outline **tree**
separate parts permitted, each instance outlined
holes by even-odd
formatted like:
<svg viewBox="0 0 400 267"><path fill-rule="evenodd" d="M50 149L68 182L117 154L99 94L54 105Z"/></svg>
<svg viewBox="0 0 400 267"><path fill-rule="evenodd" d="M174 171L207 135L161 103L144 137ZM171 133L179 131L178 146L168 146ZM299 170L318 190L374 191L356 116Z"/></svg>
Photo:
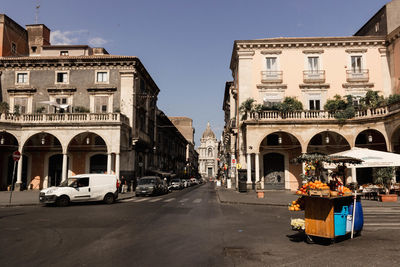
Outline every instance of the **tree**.
<svg viewBox="0 0 400 267"><path fill-rule="evenodd" d="M253 106L255 101L253 98L248 98L248 99L241 103L240 108L239 106L239 111L242 115L242 120L245 120L247 117L247 113L251 112L253 110Z"/></svg>
<svg viewBox="0 0 400 267"><path fill-rule="evenodd" d="M0 102L0 113L8 113L9 111L9 106L7 102Z"/></svg>
<svg viewBox="0 0 400 267"><path fill-rule="evenodd" d="M385 189L386 194L388 194L390 190L391 184L392 186L392 181L394 174L394 168L392 167L385 167L383 168L374 168L373 171L373 181L375 184L379 184L383 186Z"/></svg>
<svg viewBox="0 0 400 267"><path fill-rule="evenodd" d="M303 110L303 104L295 98L291 97L285 97L284 101L282 103L278 104L278 107L279 111L284 112L290 112L299 111Z"/></svg>

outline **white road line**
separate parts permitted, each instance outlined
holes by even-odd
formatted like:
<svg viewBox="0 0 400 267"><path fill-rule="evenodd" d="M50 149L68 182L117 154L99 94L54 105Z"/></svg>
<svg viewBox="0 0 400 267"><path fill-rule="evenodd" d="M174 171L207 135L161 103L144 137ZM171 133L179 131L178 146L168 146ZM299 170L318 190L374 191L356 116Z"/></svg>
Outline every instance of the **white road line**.
<svg viewBox="0 0 400 267"><path fill-rule="evenodd" d="M134 202L141 202L149 200L146 198L140 198L142 199L135 199Z"/></svg>
<svg viewBox="0 0 400 267"><path fill-rule="evenodd" d="M201 199L196 199L192 202L195 203L199 203L203 200Z"/></svg>
<svg viewBox="0 0 400 267"><path fill-rule="evenodd" d="M163 201L164 202L170 202L176 199L174 198L170 198Z"/></svg>
<svg viewBox="0 0 400 267"><path fill-rule="evenodd" d="M156 202L161 200L161 198L157 198L149 200L149 202Z"/></svg>
<svg viewBox="0 0 400 267"><path fill-rule="evenodd" d="M135 200L134 198L130 198L132 199L127 199L119 200L122 202L131 202Z"/></svg>
<svg viewBox="0 0 400 267"><path fill-rule="evenodd" d="M185 198L179 201L181 203L188 201L186 200L190 200L187 198Z"/></svg>
<svg viewBox="0 0 400 267"><path fill-rule="evenodd" d="M400 226L400 223L364 223L364 226Z"/></svg>

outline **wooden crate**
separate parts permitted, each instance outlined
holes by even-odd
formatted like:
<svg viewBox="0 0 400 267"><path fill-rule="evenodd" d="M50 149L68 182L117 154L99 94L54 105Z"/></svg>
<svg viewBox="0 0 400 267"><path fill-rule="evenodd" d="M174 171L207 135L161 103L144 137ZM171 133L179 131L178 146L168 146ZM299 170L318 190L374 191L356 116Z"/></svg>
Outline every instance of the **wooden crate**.
<svg viewBox="0 0 400 267"><path fill-rule="evenodd" d="M330 190L328 189L322 189L324 190L318 189L310 189L309 191L309 195L312 196L329 197L330 195Z"/></svg>

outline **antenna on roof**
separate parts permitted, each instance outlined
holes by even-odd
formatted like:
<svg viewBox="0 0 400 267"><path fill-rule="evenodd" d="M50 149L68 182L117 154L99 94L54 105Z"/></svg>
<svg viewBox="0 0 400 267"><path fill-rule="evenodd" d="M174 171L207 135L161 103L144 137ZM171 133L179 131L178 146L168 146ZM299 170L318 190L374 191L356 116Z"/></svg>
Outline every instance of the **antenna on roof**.
<svg viewBox="0 0 400 267"><path fill-rule="evenodd" d="M40 5L39 0L37 0L37 3L35 7L36 11L35 9L35 24L38 24L39 11Z"/></svg>

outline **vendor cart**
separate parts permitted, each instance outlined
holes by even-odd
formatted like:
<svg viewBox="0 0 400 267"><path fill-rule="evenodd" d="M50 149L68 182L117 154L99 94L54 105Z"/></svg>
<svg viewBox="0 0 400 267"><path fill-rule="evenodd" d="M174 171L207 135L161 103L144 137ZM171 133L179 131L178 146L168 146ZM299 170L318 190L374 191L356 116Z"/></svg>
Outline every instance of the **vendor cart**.
<svg viewBox="0 0 400 267"><path fill-rule="evenodd" d="M361 233L363 221L361 203L356 205L355 218L355 226L352 227L353 209L353 195L347 196L328 197L312 196L305 196L305 226L306 242L313 242L313 237L320 237L330 239L333 243L337 237L341 237L350 236L352 228L357 234Z"/></svg>

